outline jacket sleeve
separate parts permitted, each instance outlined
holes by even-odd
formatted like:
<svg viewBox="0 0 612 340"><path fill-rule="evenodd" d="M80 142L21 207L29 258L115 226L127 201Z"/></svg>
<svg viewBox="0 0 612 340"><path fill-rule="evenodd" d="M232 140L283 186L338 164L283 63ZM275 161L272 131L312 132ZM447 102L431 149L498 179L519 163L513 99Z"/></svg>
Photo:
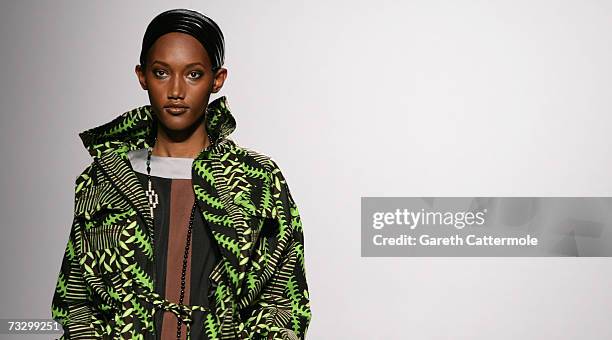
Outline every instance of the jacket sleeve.
<svg viewBox="0 0 612 340"><path fill-rule="evenodd" d="M75 216L72 224L57 280L54 294L52 300L51 308L52 318L63 326L64 333L60 339L95 339L99 338L95 333L91 323L97 320L97 314L92 306L92 302L83 275L82 268L79 263L83 226L83 222ZM79 182L82 175L77 180L77 190L75 194L75 204L78 197Z"/></svg>
<svg viewBox="0 0 612 340"><path fill-rule="evenodd" d="M285 179L276 163L272 161L273 167L272 171L271 190L273 205L273 214L276 226L272 241L279 245L281 252L272 275L263 287L255 308L245 322L246 328L250 330L253 339L304 339L311 319L311 311L304 262L304 240L301 220L298 209L291 195Z"/></svg>

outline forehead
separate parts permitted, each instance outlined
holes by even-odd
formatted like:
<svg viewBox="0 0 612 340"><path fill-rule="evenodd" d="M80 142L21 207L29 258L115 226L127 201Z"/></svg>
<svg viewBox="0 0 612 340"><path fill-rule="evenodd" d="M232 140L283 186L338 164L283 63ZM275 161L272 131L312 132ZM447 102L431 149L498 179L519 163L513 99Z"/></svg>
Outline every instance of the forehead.
<svg viewBox="0 0 612 340"><path fill-rule="evenodd" d="M170 32L159 37L151 47L148 54L150 61L158 60L163 61L169 64L188 64L194 62L200 62L206 65L211 65L210 59L206 50L199 40L188 34L180 32Z"/></svg>

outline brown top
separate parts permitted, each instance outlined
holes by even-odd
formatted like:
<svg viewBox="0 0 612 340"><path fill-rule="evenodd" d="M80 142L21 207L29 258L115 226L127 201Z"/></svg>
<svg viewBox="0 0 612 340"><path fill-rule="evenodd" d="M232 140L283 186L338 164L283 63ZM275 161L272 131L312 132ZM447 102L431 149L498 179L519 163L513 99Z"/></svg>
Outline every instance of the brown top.
<svg viewBox="0 0 612 340"><path fill-rule="evenodd" d="M181 280L181 274L190 216L195 197L191 179L191 168L193 159L151 156L151 175L152 187L158 195L158 204L154 210L155 238L155 254L156 274L155 291L171 302L179 303ZM209 278L210 273L221 257L216 244L208 226L202 217L201 211L197 207L194 217L190 250L188 255L185 282L184 304L208 306L213 293ZM145 339L177 340L177 316L170 311L156 313L155 321L158 338L145 334ZM130 162L144 188L148 188L146 166L146 148L129 152ZM203 312L194 311L190 337L194 340L205 340L211 337L205 332ZM186 327L183 323L181 327L181 339L186 339Z"/></svg>
<svg viewBox="0 0 612 340"><path fill-rule="evenodd" d="M190 179L173 179L171 183L170 216L167 256L166 267L167 265L165 296L166 299L172 302L179 303L181 284L181 275L191 210L195 198ZM162 339L176 339L177 323L177 318L172 312L165 312L163 320ZM186 272L184 303L190 301L190 288L191 262L192 246L190 246ZM181 338L184 339L186 334L185 325L182 324Z"/></svg>

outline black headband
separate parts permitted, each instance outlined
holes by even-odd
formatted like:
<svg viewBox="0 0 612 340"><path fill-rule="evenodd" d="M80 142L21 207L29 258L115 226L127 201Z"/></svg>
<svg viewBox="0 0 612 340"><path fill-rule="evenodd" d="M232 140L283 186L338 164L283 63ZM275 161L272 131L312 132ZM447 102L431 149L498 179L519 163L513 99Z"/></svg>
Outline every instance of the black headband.
<svg viewBox="0 0 612 340"><path fill-rule="evenodd" d="M140 55L140 64L144 67L147 53L156 40L164 34L172 32L179 32L186 33L196 38L203 45L207 52L211 61L213 70L215 70L222 66L224 62L224 37L219 27L213 20L199 12L187 9L172 9L159 14L150 23L147 28L143 38L142 47Z"/></svg>

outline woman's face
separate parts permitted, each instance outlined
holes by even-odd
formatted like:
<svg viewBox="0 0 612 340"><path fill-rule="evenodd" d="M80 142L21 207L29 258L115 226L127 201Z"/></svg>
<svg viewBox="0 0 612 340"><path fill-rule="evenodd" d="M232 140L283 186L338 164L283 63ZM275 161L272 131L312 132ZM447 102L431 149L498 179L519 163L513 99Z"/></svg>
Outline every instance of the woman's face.
<svg viewBox="0 0 612 340"><path fill-rule="evenodd" d="M222 87L228 71L222 67L213 74L211 62L206 50L198 40L189 34L177 32L172 32L160 36L149 50L145 70L138 65L135 70L142 88L147 90L151 105L161 124L169 130L178 131L195 129L196 124L201 124L209 100L210 94L218 92ZM184 109L172 110L170 106L184 106Z"/></svg>

